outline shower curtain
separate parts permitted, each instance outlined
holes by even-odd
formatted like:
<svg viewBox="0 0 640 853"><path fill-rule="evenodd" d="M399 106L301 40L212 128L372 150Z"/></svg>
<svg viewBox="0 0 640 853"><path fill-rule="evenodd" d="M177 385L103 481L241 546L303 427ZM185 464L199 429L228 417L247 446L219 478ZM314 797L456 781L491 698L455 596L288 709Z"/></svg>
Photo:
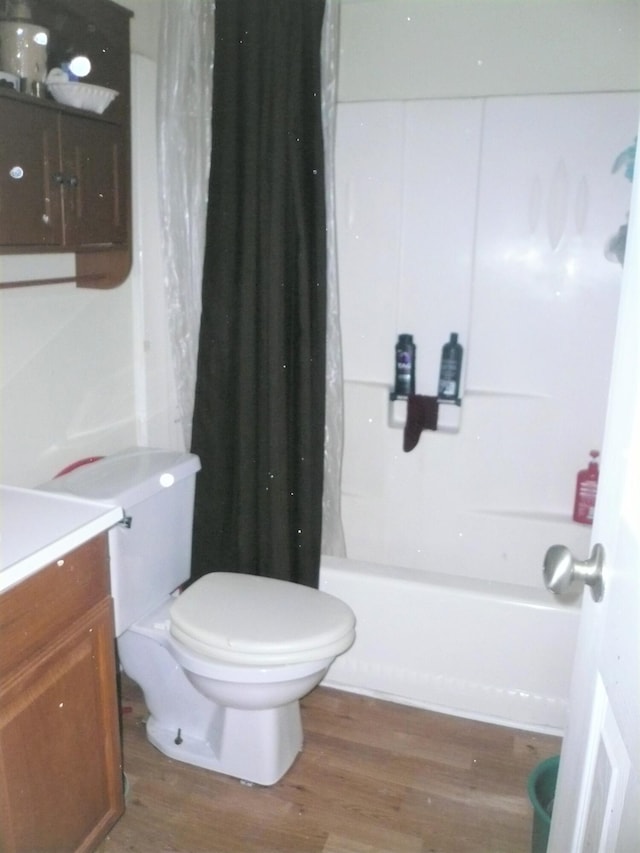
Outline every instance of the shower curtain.
<svg viewBox="0 0 640 853"><path fill-rule="evenodd" d="M250 572L317 587L321 545L325 412L326 276L327 261L321 83L321 38L325 0L216 0L212 147L192 447L203 463L196 486L192 578L217 570Z"/></svg>

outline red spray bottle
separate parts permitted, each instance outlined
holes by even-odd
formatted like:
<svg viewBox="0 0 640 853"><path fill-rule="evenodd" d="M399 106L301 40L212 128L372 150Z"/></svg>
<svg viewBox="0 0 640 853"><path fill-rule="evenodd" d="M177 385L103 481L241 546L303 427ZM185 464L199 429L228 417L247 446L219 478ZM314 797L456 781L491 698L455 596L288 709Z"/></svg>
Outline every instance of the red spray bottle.
<svg viewBox="0 0 640 853"><path fill-rule="evenodd" d="M582 524L591 525L593 522L593 518L596 499L599 470L598 460L599 454L597 451L591 451L590 455L591 459L587 468L579 471L577 477L573 516L574 521Z"/></svg>

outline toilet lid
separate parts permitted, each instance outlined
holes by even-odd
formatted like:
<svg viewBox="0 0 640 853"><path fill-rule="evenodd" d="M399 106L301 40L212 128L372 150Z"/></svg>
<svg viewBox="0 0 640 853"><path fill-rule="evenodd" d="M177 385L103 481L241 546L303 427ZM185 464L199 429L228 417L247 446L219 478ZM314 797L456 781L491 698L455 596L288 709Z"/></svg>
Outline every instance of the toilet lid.
<svg viewBox="0 0 640 853"><path fill-rule="evenodd" d="M334 596L305 586L274 579L244 574L219 572L207 575L199 579L174 601L170 613L170 633L176 640L199 654L212 659L250 665L275 666L334 657L349 648L355 638L355 617L350 608Z"/></svg>

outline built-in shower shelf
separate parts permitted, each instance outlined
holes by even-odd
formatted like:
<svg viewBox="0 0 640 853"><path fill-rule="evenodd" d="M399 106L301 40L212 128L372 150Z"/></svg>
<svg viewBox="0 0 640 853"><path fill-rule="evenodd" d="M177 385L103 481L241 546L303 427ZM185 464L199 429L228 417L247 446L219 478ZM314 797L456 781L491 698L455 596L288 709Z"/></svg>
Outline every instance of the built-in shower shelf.
<svg viewBox="0 0 640 853"><path fill-rule="evenodd" d="M515 399L542 400L552 399L550 395L537 392L528 392L505 389L479 388L470 388L468 386L465 390L465 396L480 397L487 397Z"/></svg>
<svg viewBox="0 0 640 853"><path fill-rule="evenodd" d="M461 412L461 406L456 404L440 403L438 409L438 413L437 432L456 433L460 430ZM406 423L407 413L407 399L397 399L395 400L389 399L389 414L388 423L391 428L404 429Z"/></svg>
<svg viewBox="0 0 640 853"><path fill-rule="evenodd" d="M582 525L575 522L570 514L566 512L559 512L547 510L522 510L503 508L492 508L490 509L475 509L471 511L475 514L489 516L496 518L507 518L538 523L550 524L566 525L577 528L582 528L586 531L590 530L589 525Z"/></svg>

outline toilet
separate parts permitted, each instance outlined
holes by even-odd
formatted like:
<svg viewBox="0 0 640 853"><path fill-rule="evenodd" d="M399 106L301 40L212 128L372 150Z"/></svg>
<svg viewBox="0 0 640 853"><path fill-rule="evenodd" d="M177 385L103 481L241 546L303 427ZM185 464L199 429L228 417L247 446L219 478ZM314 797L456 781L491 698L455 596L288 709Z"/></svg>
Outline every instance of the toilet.
<svg viewBox="0 0 640 853"><path fill-rule="evenodd" d="M201 464L194 454L135 447L75 469L39 487L123 507L125 520L109 531L110 569L118 653L121 669L141 687L149 713L146 729L149 741L169 757L261 785L272 785L285 774L302 748L303 738L299 700L319 684L336 657L348 650L355 638L355 616L348 606L333 596L308 587L284 581L233 572L216 572L203 576L181 593L176 591L190 576L191 538L196 475Z"/></svg>

